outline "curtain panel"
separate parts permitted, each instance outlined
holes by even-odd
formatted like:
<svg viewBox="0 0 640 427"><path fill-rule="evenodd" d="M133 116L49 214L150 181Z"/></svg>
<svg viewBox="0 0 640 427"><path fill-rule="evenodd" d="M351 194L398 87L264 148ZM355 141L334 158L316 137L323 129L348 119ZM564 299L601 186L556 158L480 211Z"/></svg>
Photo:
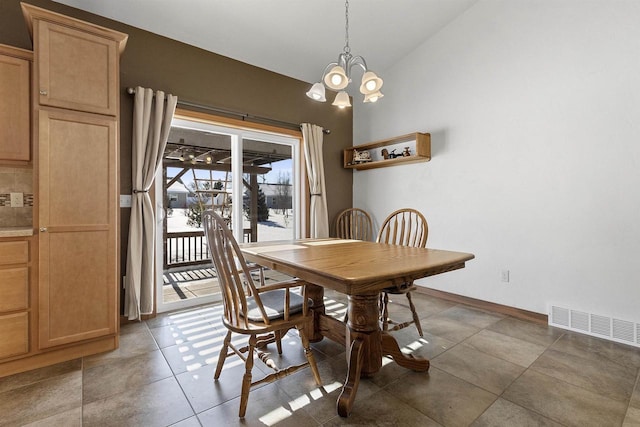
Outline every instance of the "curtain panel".
<svg viewBox="0 0 640 427"><path fill-rule="evenodd" d="M323 128L319 126L307 123L301 125L303 136L306 168L310 191L310 238L325 238L329 236L328 212L327 207L325 181L323 157Z"/></svg>
<svg viewBox="0 0 640 427"><path fill-rule="evenodd" d="M177 102L177 97L158 90L154 95L152 89L137 87L135 92L133 120L132 159L132 200L125 279L125 302L124 311L127 318L140 320L142 315L154 313L154 287L155 215L149 192L155 176L161 165Z"/></svg>

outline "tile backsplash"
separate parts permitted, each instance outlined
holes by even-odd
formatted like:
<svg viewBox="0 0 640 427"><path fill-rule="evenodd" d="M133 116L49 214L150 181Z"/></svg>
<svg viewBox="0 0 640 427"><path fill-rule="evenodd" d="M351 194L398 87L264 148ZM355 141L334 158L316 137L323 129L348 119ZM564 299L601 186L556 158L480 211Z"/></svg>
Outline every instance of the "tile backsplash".
<svg viewBox="0 0 640 427"><path fill-rule="evenodd" d="M0 166L0 227L28 226L32 226L33 204L33 174L31 169L6 167ZM10 193L23 193L23 207L11 207L10 198Z"/></svg>

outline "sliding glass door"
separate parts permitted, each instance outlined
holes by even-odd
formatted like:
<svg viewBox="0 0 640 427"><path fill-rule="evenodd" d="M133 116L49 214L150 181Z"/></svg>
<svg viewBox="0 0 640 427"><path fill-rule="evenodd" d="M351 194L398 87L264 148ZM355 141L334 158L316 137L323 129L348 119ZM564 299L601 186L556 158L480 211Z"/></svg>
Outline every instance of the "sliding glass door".
<svg viewBox="0 0 640 427"><path fill-rule="evenodd" d="M246 128L238 128L183 118L174 119L163 161L163 167L156 180L156 195L158 244L157 249L157 294L158 312L171 310L219 300L219 290L201 222L202 212L210 208L226 219L237 241L242 242L293 239L302 235L301 194L302 184L300 139L289 135Z"/></svg>

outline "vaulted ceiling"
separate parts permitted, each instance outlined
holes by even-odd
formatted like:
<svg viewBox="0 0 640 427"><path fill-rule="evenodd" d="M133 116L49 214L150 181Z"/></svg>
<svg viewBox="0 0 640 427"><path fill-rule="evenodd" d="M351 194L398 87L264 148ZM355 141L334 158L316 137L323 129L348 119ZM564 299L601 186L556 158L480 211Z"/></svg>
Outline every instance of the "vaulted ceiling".
<svg viewBox="0 0 640 427"><path fill-rule="evenodd" d="M345 44L345 2L341 0L112 0L105 1L87 0L56 0L58 2L118 21L303 81L312 82L318 81L325 66L336 59ZM364 56L369 68L384 77L384 71L409 53L474 4L478 0L351 0L349 7L349 42L352 54Z"/></svg>

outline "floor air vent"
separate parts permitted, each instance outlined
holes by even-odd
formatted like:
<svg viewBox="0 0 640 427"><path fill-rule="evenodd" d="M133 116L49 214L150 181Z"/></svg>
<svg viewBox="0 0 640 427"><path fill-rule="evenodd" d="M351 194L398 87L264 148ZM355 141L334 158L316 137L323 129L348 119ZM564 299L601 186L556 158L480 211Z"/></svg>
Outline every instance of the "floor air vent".
<svg viewBox="0 0 640 427"><path fill-rule="evenodd" d="M552 305L550 307L548 320L549 325L558 327L613 341L640 347L640 323L636 323L628 321L561 307Z"/></svg>

